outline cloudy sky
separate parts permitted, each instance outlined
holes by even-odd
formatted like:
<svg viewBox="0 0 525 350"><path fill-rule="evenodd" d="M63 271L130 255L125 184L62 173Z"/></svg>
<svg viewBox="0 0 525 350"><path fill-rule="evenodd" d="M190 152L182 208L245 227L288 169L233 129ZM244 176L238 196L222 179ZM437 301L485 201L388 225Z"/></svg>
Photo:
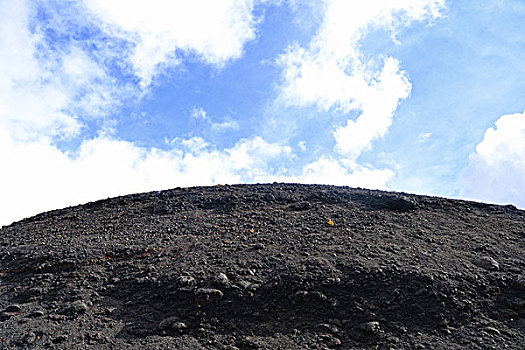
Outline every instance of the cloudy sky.
<svg viewBox="0 0 525 350"><path fill-rule="evenodd" d="M359 186L525 206L525 3L521 0L187 0L0 0L0 226L40 212L124 194L185 186L279 181Z"/></svg>

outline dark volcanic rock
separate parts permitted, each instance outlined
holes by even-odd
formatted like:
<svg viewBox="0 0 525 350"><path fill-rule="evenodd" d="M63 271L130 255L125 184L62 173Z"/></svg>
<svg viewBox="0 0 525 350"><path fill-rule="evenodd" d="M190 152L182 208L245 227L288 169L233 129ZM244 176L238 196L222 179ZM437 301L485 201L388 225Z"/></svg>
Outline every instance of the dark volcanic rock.
<svg viewBox="0 0 525 350"><path fill-rule="evenodd" d="M191 349L321 349L328 348L353 349L491 349L495 348L522 349L525 339L525 213L513 207L333 186L274 184L184 188L119 197L37 215L0 229L0 349L39 348L143 349L154 348Z"/></svg>
<svg viewBox="0 0 525 350"><path fill-rule="evenodd" d="M7 306L4 310L4 312L9 313L17 313L21 312L22 308L21 306L17 304Z"/></svg>
<svg viewBox="0 0 525 350"><path fill-rule="evenodd" d="M473 259L474 264L487 270L495 271L500 269L499 263L496 260L491 257L483 256L485 257L481 257Z"/></svg>

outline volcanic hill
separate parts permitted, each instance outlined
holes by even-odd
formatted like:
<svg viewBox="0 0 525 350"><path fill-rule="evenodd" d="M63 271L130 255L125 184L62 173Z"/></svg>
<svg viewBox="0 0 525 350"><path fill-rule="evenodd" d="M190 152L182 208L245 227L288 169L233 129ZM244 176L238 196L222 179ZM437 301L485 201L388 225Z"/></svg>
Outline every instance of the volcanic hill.
<svg viewBox="0 0 525 350"><path fill-rule="evenodd" d="M0 229L0 349L428 349L525 349L525 212L514 207L344 187L288 184L268 184L183 188L118 197L40 214Z"/></svg>

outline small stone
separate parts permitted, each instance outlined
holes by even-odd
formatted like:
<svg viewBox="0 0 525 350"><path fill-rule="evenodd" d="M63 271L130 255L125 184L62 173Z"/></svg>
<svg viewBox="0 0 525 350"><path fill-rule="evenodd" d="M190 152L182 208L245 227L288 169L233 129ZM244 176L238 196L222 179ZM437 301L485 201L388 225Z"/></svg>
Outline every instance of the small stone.
<svg viewBox="0 0 525 350"><path fill-rule="evenodd" d="M239 348L233 345L226 345L222 348L225 350L239 350Z"/></svg>
<svg viewBox="0 0 525 350"><path fill-rule="evenodd" d="M208 288L200 288L196 290L196 294L200 295L213 296L220 298L222 298L223 294L223 292L222 291L218 289Z"/></svg>
<svg viewBox="0 0 525 350"><path fill-rule="evenodd" d="M73 302L69 305L62 309L57 313L67 315L81 314L86 312L89 308L85 302L81 300L78 300Z"/></svg>
<svg viewBox="0 0 525 350"><path fill-rule="evenodd" d="M180 276L176 279L178 284L179 284L183 286L191 286L195 284L196 282L194 278L191 276L183 275L181 276Z"/></svg>
<svg viewBox="0 0 525 350"><path fill-rule="evenodd" d="M319 328L328 331L332 333L339 333L340 331L337 326L331 324L325 323L321 323L316 326Z"/></svg>
<svg viewBox="0 0 525 350"><path fill-rule="evenodd" d="M24 337L24 343L29 344L34 343L37 339L37 337L35 333L30 331Z"/></svg>
<svg viewBox="0 0 525 350"><path fill-rule="evenodd" d="M222 285L228 285L229 283L229 279L226 274L222 273L218 273L214 278L214 282L217 284Z"/></svg>
<svg viewBox="0 0 525 350"><path fill-rule="evenodd" d="M484 331L491 334L497 335L499 336L501 334L499 330L493 327L492 327L489 326L484 328Z"/></svg>
<svg viewBox="0 0 525 350"><path fill-rule="evenodd" d="M30 317L41 317L45 315L44 311L42 310L36 310L32 312L29 316Z"/></svg>
<svg viewBox="0 0 525 350"><path fill-rule="evenodd" d="M57 321L60 322L66 320L67 317L65 315L51 314L47 318L53 321Z"/></svg>
<svg viewBox="0 0 525 350"><path fill-rule="evenodd" d="M4 312L9 313L17 313L21 312L22 308L20 305L16 304L11 304L13 305L10 305L4 309Z"/></svg>
<svg viewBox="0 0 525 350"><path fill-rule="evenodd" d="M169 329L181 331L187 328L188 326L187 324L179 320L177 317L173 316L174 317L170 317L163 320L159 323L158 328L160 330L169 330Z"/></svg>
<svg viewBox="0 0 525 350"><path fill-rule="evenodd" d="M243 289L250 289L250 288L252 285L253 284L249 282L244 280L240 280L242 281L237 282L237 286L238 286Z"/></svg>
<svg viewBox="0 0 525 350"><path fill-rule="evenodd" d="M511 298L507 299L508 304L512 307L518 309L525 308L525 299L524 299L517 297L515 298Z"/></svg>
<svg viewBox="0 0 525 350"><path fill-rule="evenodd" d="M313 298L315 300L322 301L326 301L327 299L326 295L321 292L317 291L314 291L309 294L311 298Z"/></svg>
<svg viewBox="0 0 525 350"><path fill-rule="evenodd" d="M196 296L195 300L198 307L200 307L212 301L216 301L222 298L223 296L223 292L217 289L209 288L200 288L195 291Z"/></svg>
<svg viewBox="0 0 525 350"><path fill-rule="evenodd" d="M179 319L176 317L170 317L165 319L164 319L159 323L158 328L160 330L165 330L171 328L171 325Z"/></svg>
<svg viewBox="0 0 525 350"><path fill-rule="evenodd" d="M237 345L239 345L245 348L258 349L262 347L251 337L247 336L240 340Z"/></svg>
<svg viewBox="0 0 525 350"><path fill-rule="evenodd" d="M376 333L379 331L380 327L380 326L379 322L375 321L371 321L371 322L360 323L359 328L367 332L372 333Z"/></svg>
<svg viewBox="0 0 525 350"><path fill-rule="evenodd" d="M65 342L67 339L67 335L60 335L52 339L52 343L56 344Z"/></svg>
<svg viewBox="0 0 525 350"><path fill-rule="evenodd" d="M327 346L332 347L336 347L341 345L342 343L340 339L336 337L331 337L331 339L327 342Z"/></svg>
<svg viewBox="0 0 525 350"><path fill-rule="evenodd" d="M491 257L485 256L483 257L477 258L473 260L473 263L477 266L485 269L491 271L495 271L499 270L500 267L498 262L494 259Z"/></svg>
<svg viewBox="0 0 525 350"><path fill-rule="evenodd" d="M178 321L180 322L174 322L172 325L172 329L176 330L180 330L179 331L187 328L189 326L186 323L182 322Z"/></svg>
<svg viewBox="0 0 525 350"><path fill-rule="evenodd" d="M309 294L308 291L300 290L302 291L297 291L294 295L294 299L303 299Z"/></svg>
<svg viewBox="0 0 525 350"><path fill-rule="evenodd" d="M387 341L391 343L394 343L395 344L400 342L400 339L399 338L394 336L391 336L387 338Z"/></svg>
<svg viewBox="0 0 525 350"><path fill-rule="evenodd" d="M100 332L93 332L88 334L89 339L95 342L102 343L106 342L106 343L110 341L108 337L102 333Z"/></svg>
<svg viewBox="0 0 525 350"><path fill-rule="evenodd" d="M334 278L330 277L331 278L328 278L322 282L322 285L325 286L337 285L338 284L342 281L341 280L339 277Z"/></svg>
<svg viewBox="0 0 525 350"><path fill-rule="evenodd" d="M300 201L302 202L297 202L293 203L289 206L290 208L291 209L295 211L303 211L308 209L311 207L311 203L307 201Z"/></svg>
<svg viewBox="0 0 525 350"><path fill-rule="evenodd" d="M341 343L342 343L340 339L330 334L322 334L321 337L327 346L330 348L336 347L341 345Z"/></svg>
<svg viewBox="0 0 525 350"><path fill-rule="evenodd" d="M225 323L224 324L224 328L229 330L233 330L237 329L237 327L234 322L230 321L229 321Z"/></svg>
<svg viewBox="0 0 525 350"><path fill-rule="evenodd" d="M516 283L516 285L519 289L524 290L525 290L525 279L523 276L522 278L518 278L515 283Z"/></svg>

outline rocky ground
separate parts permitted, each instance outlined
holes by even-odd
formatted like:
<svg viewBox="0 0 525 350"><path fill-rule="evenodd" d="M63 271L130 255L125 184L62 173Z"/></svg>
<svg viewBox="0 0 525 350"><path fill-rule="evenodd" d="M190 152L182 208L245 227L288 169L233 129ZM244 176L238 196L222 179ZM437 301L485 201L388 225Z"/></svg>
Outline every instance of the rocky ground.
<svg viewBox="0 0 525 350"><path fill-rule="evenodd" d="M317 349L524 349L525 338L525 212L513 207L333 186L274 184L187 188L125 196L41 214L0 229L0 349Z"/></svg>

